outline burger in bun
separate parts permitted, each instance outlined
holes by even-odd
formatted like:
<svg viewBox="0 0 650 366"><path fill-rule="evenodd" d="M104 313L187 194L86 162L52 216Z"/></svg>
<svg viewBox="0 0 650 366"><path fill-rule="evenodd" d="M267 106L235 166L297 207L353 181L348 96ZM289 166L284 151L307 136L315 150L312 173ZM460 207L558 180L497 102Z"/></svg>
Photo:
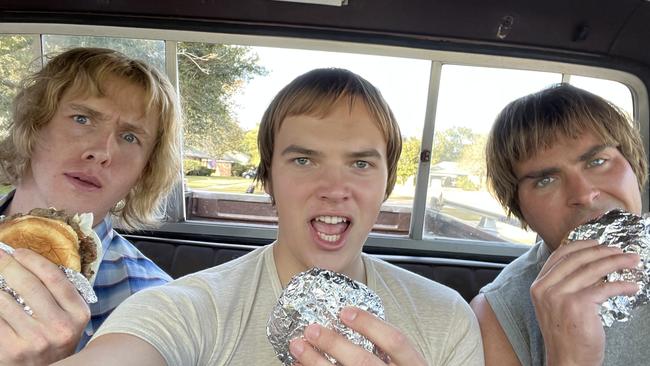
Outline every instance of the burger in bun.
<svg viewBox="0 0 650 366"><path fill-rule="evenodd" d="M69 215L64 212L52 208L48 209L36 208L25 214L17 214L7 217L0 222L0 241L14 248L27 248L41 255L56 264L73 270L80 273L87 279L92 282L99 263L97 253L101 251L101 242L92 229L93 218L91 213Z"/></svg>

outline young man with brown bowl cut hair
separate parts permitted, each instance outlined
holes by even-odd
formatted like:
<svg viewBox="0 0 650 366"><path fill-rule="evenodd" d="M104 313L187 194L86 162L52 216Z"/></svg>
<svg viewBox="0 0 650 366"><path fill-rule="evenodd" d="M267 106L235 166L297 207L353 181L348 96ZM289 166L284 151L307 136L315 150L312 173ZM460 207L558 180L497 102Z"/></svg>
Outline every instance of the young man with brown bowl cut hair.
<svg viewBox="0 0 650 366"><path fill-rule="evenodd" d="M261 158L258 177L275 203L278 215L278 236L275 242L225 264L189 276L132 298L114 312L83 352L63 361L62 365L96 363L108 365L281 365L266 335L267 320L283 289L295 274L317 267L340 273L366 285L383 300L386 322L358 308L348 307L341 310L340 319L344 324L364 335L389 355L393 365L483 365L483 357L478 325L468 305L456 291L362 253L362 248L377 218L382 204L391 192L396 180L396 170L401 148L401 135L393 114L377 89L356 74L340 69L317 69L298 77L279 92L263 116L258 139ZM315 323L305 328L304 339L292 339L289 352L303 365L330 365L317 348L346 365L385 365L384 361L331 330Z"/></svg>
<svg viewBox="0 0 650 366"><path fill-rule="evenodd" d="M650 358L647 340L650 335L650 307L644 306L636 309L629 323L619 323L604 329L599 314L599 305L611 296L632 295L638 290L634 282L602 282L602 278L611 272L634 268L639 261L639 255L624 253L620 249L600 245L594 240L576 241L568 245L560 245L572 229L617 207L638 215L642 211L641 192L646 185L647 159L639 131L619 109L596 95L566 84L561 84L513 101L499 114L489 136L486 150L488 179L496 196L505 208L525 225L536 231L543 240L506 267L494 282L483 288L472 304L481 325L487 365L627 365L643 363Z"/></svg>

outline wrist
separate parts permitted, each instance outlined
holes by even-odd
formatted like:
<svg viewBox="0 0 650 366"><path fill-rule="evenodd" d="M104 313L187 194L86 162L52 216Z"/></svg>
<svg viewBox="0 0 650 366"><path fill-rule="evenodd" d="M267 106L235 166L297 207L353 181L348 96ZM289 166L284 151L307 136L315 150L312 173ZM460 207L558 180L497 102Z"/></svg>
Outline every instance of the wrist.
<svg viewBox="0 0 650 366"><path fill-rule="evenodd" d="M552 356L547 353L546 356L546 366L603 366L603 359L601 356L600 360L572 360L567 357L563 357L558 355Z"/></svg>

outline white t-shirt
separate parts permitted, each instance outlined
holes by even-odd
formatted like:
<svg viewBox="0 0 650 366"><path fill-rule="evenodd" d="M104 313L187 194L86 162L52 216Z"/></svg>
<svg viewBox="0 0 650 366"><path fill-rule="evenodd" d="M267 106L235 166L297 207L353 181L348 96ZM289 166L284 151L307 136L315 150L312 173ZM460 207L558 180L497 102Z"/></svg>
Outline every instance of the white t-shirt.
<svg viewBox="0 0 650 366"><path fill-rule="evenodd" d="M111 314L90 342L107 333L127 333L145 340L157 349L169 365L281 365L266 337L266 325L270 314L282 290L273 258L272 244L222 265L183 277L167 285L143 291L131 296ZM386 320L404 332L425 358L429 365L483 365L483 350L477 321L469 306L458 293L451 289L363 253L362 257L366 270L367 286L379 295L384 305Z"/></svg>

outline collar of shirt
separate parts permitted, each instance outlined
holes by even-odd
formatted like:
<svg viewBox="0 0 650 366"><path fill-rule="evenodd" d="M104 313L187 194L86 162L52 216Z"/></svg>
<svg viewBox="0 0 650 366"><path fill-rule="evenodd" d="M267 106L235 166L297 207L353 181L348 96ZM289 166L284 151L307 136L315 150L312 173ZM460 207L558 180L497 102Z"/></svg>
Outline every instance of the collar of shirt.
<svg viewBox="0 0 650 366"><path fill-rule="evenodd" d="M110 215L106 215L102 221L97 225L93 229L96 233L100 239L102 247L102 251L101 258L104 258L104 256L112 242L116 231L113 230L112 221Z"/></svg>
<svg viewBox="0 0 650 366"><path fill-rule="evenodd" d="M0 215L4 215L4 213L8 207L15 194L15 190L12 190L2 197L0 199Z"/></svg>

